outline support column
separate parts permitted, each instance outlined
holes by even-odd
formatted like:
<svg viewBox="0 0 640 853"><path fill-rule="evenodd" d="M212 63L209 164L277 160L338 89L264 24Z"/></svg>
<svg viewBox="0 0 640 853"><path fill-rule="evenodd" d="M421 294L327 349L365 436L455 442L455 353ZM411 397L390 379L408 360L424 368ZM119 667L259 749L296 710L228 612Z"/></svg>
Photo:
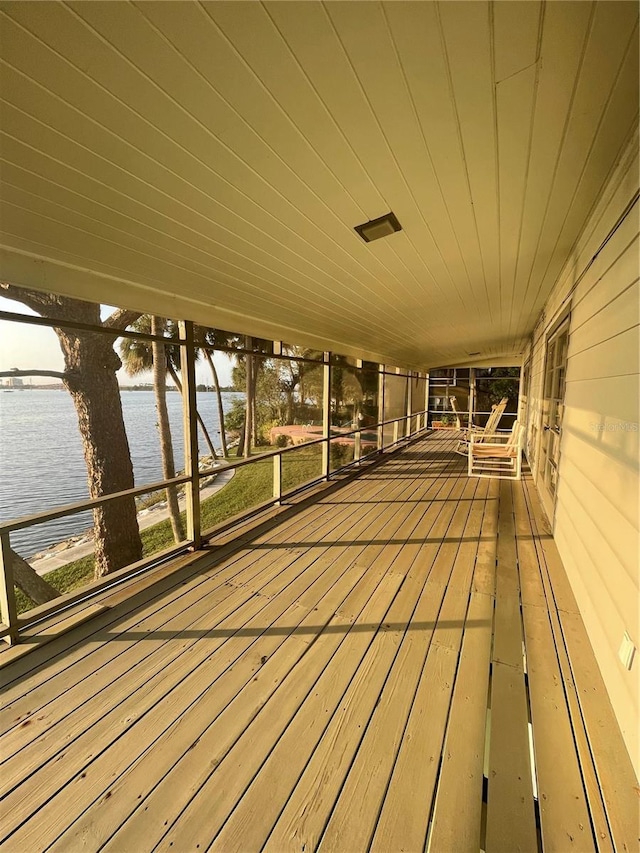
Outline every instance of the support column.
<svg viewBox="0 0 640 853"><path fill-rule="evenodd" d="M384 364L379 364L378 407L378 450L381 451L384 449L384 428L382 424L384 420L385 402L385 385Z"/></svg>
<svg viewBox="0 0 640 853"><path fill-rule="evenodd" d="M430 390L429 385L429 375L428 371L425 375L425 395L424 404L423 425L423 429L426 429L428 426L428 417L429 415L428 410Z"/></svg>
<svg viewBox="0 0 640 853"><path fill-rule="evenodd" d="M331 352L323 352L323 437L325 440L322 445L323 454L322 461L322 467L324 478L328 481L331 475L330 464L331 405Z"/></svg>
<svg viewBox="0 0 640 853"><path fill-rule="evenodd" d="M197 427L196 383L195 368L195 353L193 323L189 321L179 321L179 328L182 378L183 384L183 415L185 446L185 474L191 478L186 485L186 493L187 536L195 550L201 546L201 525L198 465L199 459Z"/></svg>
<svg viewBox="0 0 640 853"><path fill-rule="evenodd" d="M476 370L472 367L470 370L470 379L469 402L469 416L468 425L470 429L473 419L475 409L476 393Z"/></svg>
<svg viewBox="0 0 640 853"><path fill-rule="evenodd" d="M18 641L18 620L15 593L14 577L11 563L10 540L10 535L8 533L0 535L0 613L3 624L9 628L9 632L1 638L11 646Z"/></svg>
<svg viewBox="0 0 640 853"><path fill-rule="evenodd" d="M279 453L273 456L273 497L277 505L280 505L280 501L282 493L282 455Z"/></svg>

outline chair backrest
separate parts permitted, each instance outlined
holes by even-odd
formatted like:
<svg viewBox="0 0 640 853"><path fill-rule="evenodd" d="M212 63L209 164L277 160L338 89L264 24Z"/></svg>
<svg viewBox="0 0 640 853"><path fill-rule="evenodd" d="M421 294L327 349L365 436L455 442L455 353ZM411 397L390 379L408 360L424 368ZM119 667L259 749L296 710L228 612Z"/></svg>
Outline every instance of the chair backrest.
<svg viewBox="0 0 640 853"><path fill-rule="evenodd" d="M503 398L500 402L492 407L492 410L484 429L484 435L487 436L495 432L506 408L508 398Z"/></svg>
<svg viewBox="0 0 640 853"><path fill-rule="evenodd" d="M458 430L462 429L461 416L461 412L457 408L456 401L456 397L449 397L449 401L452 409L456 417L456 425Z"/></svg>
<svg viewBox="0 0 640 853"><path fill-rule="evenodd" d="M510 435L505 446L510 450L516 452L522 441L524 433L524 427L520 422L516 420L513 425Z"/></svg>

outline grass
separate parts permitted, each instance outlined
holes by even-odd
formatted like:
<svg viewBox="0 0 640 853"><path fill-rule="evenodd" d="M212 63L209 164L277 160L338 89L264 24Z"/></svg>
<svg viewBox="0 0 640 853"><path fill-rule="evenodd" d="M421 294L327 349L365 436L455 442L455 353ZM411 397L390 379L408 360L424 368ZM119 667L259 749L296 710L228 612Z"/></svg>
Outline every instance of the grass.
<svg viewBox="0 0 640 853"><path fill-rule="evenodd" d="M263 459L237 469L232 479L220 491L201 502L201 527L205 532L229 518L268 500L272 497L273 479L273 463L271 459ZM282 468L282 491L286 492L321 475L322 450L320 444L284 454ZM45 579L62 594L70 592L94 580L94 555L88 555L45 574ZM174 540L170 520L166 519L141 531L144 558L174 545ZM36 605L19 589L15 588L18 613L24 613ZM180 514L186 526L186 513ZM264 448L256 448L256 453L264 452Z"/></svg>

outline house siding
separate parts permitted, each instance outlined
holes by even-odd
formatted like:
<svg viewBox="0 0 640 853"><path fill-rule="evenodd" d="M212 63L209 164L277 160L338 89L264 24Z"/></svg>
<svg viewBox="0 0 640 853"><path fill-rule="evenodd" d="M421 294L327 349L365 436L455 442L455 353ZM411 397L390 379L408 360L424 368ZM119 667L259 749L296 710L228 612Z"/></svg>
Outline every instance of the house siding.
<svg viewBox="0 0 640 853"><path fill-rule="evenodd" d="M527 450L536 481L546 335L568 309L571 313L564 414L560 447L559 481L553 526L554 536L585 623L618 720L637 773L640 769L639 750L640 720L638 694L640 659L637 654L630 671L626 670L617 655L625 630L629 633L635 645L639 647L639 539L638 532L639 414L639 228L638 203L628 209L638 190L638 140L636 135L609 180L565 269L557 281L539 319L528 352L530 376Z"/></svg>

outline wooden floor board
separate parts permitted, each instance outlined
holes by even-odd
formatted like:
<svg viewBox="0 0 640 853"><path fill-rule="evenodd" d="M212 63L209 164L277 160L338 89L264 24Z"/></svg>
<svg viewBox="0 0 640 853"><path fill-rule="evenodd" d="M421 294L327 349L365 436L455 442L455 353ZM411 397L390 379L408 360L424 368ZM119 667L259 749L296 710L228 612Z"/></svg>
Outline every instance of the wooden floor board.
<svg viewBox="0 0 640 853"><path fill-rule="evenodd" d="M384 512L380 514L376 522L373 526L369 525L369 532L375 536L380 535L378 531L383 531L385 536L392 535L394 530L402 522L397 512L394 512L393 503L385 507ZM352 558L354 558L361 552L367 549L363 543L353 549ZM352 530L357 536L361 527L361 521L352 526ZM342 604L342 607L349 606L349 599L353 600L353 606L357 606L355 599L358 596L350 595L347 600L347 605ZM409 495L414 493L414 489L412 485L408 490ZM113 810L113 799L110 803L111 811Z"/></svg>
<svg viewBox="0 0 640 853"><path fill-rule="evenodd" d="M161 671L161 677L158 684L153 681L145 682L142 689L148 693L147 704L151 704L158 699L153 699L150 697L157 697L159 690L161 695L166 695L173 685L178 684L183 688L190 671L196 673L201 660L208 658L214 649L208 644L203 646L203 641L206 637L207 633L205 631L204 636L200 636L191 640L189 645L198 652L194 655L193 650L189 655L181 654L180 659L186 662L188 669L184 670L184 666L176 669L175 665L171 670L171 683L167 684L167 677L164 676L164 671ZM113 724L108 718L103 718L99 723L102 727L112 731L114 736L122 736L121 727L114 729ZM138 695L134 695L129 702L136 710L136 718L140 716L141 710L140 706L143 699ZM279 597L277 603L278 609L286 606L287 600L291 595L291 591L288 595L284 594ZM267 599L261 598L257 599L253 596L252 608L259 608L266 603ZM243 594L243 590L234 590L227 598L227 602L233 602L234 595L242 598ZM15 791L15 797L20 803L26 800L23 789ZM49 770L59 775L61 770L65 765L64 761L61 769L59 761L56 767ZM225 636L215 638L215 646L221 646L225 641ZM79 709L80 724L82 724L86 718L86 714L83 709ZM17 819L20 814L19 806L12 814L12 819ZM89 730L87 734L89 736L84 740L93 740L94 731ZM123 687L129 696L129 691L126 681ZM231 614L231 623L233 626L233 613L235 613L235 606ZM149 726L145 726L145 735L148 734ZM33 803L34 798L33 795L27 799ZM196 687L199 677L196 675L195 681ZM355 529L352 525L351 529L360 530L356 524ZM382 515L377 521L382 524ZM85 753L81 750L80 755L85 756ZM233 605L228 604L227 609ZM213 617L208 622L214 621ZM122 709L121 707L118 712L121 713ZM38 746L37 740L34 745ZM134 722L135 718L129 721ZM309 568L305 564L305 569ZM307 570L306 575L310 574Z"/></svg>
<svg viewBox="0 0 640 853"><path fill-rule="evenodd" d="M377 639L377 635L364 661L348 683L350 689L356 692L356 685L364 684L370 690L375 683L375 679L371 672L371 666L376 672L384 668L385 654L378 649L380 643ZM371 547L370 553L375 556L373 566L384 570L393 569L393 575L402 580L402 575L395 571L395 559L398 548L387 545ZM384 625L402 625L404 613L403 608L410 606L411 594L404 586L384 619ZM248 784L252 779L252 768L256 769L256 763L259 759L253 747L253 741L249 735L246 741L248 755L241 767ZM179 824L175 826L166 843L170 844L172 839L179 838L183 844L184 832L189 832L188 824L193 821L193 812L183 815ZM337 614L350 615L348 607L341 607ZM216 828L211 826L211 818L208 812L209 830L214 834ZM206 798L201 797L202 808L206 807ZM355 702L348 702L344 703L353 709ZM211 779L211 785L215 790L215 779ZM300 741L296 741L298 748ZM323 692L318 690L320 696ZM363 677L366 672L368 677Z"/></svg>
<svg viewBox="0 0 640 853"><path fill-rule="evenodd" d="M436 564L426 586L438 600L437 588L442 602L431 645L428 650L397 755L373 833L372 850L408 849L424 849L451 695L470 594L471 581L481 527L483 504L481 498L473 507L469 501L478 488L483 497L487 486L476 481L464 494L445 542L439 550Z"/></svg>
<svg viewBox="0 0 640 853"><path fill-rule="evenodd" d="M28 851L238 851L424 851L538 851L634 849L637 807L633 776L575 601L527 473L522 482L469 479L451 438L435 433L362 470L359 476L299 498L253 522L221 535L209 552L182 556L152 575L130 581L113 591L110 609L0 669L7 688L2 716L0 844L10 853ZM529 717L535 763L530 762Z"/></svg>
<svg viewBox="0 0 640 853"><path fill-rule="evenodd" d="M488 688L493 630L498 515L497 511L498 483L494 481L489 484L485 497L481 529L481 536L475 562L472 589L460 658L442 755L442 761L428 842L430 851L455 850L461 853L476 853L480 848L484 754Z"/></svg>
<svg viewBox="0 0 640 853"><path fill-rule="evenodd" d="M530 752L528 699L523 656L523 632L520 604L520 592L513 508L513 482L501 481L500 495L496 574L496 590L492 660L490 711L489 767L487 799L486 853L529 853L538 847Z"/></svg>
<svg viewBox="0 0 640 853"><path fill-rule="evenodd" d="M307 514L290 527L285 542L287 547L278 551L277 546L285 535L282 531L276 536L265 537L259 540L252 551L243 550L223 567L196 576L180 590L180 595L168 597L166 602L152 602L129 620L123 620L117 624L118 632L132 638L123 641L114 647L105 645L102 637L95 641L95 654L91 657L85 651L81 663L77 658L65 668L70 669L72 678L58 679L59 689L65 692L85 677L86 673L94 673L109 660L126 652L127 647L137 643L136 632L154 631L160 626L166 625L172 610L186 613L190 606L201 601L209 592L212 583L219 585L226 583L241 585L252 577L257 585L266 570L273 572L274 565L268 548L274 548L281 566L285 568L301 551L290 548L291 537L308 538L315 535L320 542L324 528L331 530L333 537L340 534L340 525L345 523L348 529L353 510L347 503L338 513L334 513L327 528L326 512L320 511L317 518ZM4 718L12 716L12 722L23 724L26 717L40 711L42 705L35 690L23 693L20 705L12 704L9 694L3 712ZM52 688L46 681L39 692L51 701ZM373 497L383 489L388 490L394 486L392 481L385 486L378 484ZM376 511L372 502L365 518ZM406 484L401 484L395 488L406 488Z"/></svg>
<svg viewBox="0 0 640 853"><path fill-rule="evenodd" d="M285 531L300 523L316 523L322 512L332 512L334 506L343 502L340 493L334 495L335 486L330 489L331 501L328 506L323 502L327 499L322 494L314 507L303 506L299 514L297 508L291 507L295 515L284 524L277 524L277 519L266 525L267 531L262 536L275 541L285 541L288 535ZM187 555L174 561L176 567L170 575L164 578L150 590L145 581L139 581L143 586L143 591L151 600L156 599L165 591L174 588L199 571L201 565L211 565L211 557L207 555L198 557ZM34 653L19 667L11 667L11 675L22 680L29 671L36 669L35 678L46 679L50 672L50 668L43 669L41 664L55 657L57 648L62 648L65 652L65 660L70 667L72 662L68 639L63 638L44 647L39 653ZM382 478L361 483L364 499L375 497L376 493L388 487L391 479L396 479L402 469L391 471ZM245 533L233 547L226 546L222 548L216 545L215 550L216 560L219 552L223 555L230 553L232 562L246 556L248 552L237 547L250 540L249 534ZM136 582L133 582L129 596L125 598L120 608L113 610L109 620L114 621L129 609L136 612L140 603L134 595ZM108 596L109 605L119 601L119 595L117 591ZM75 631L74 636L75 641L81 640L83 635ZM8 684L8 675L3 673L5 684ZM258 531L264 525L258 525ZM257 540L250 541L263 541L262 537Z"/></svg>
<svg viewBox="0 0 640 853"><path fill-rule="evenodd" d="M316 746L313 741L307 750L311 758L298 781L293 795L289 801L280 801L280 807L285 806L268 842L268 849L299 849L304 845L314 847L323 832L327 810L342 788L346 773L358 773L351 761L355 754L366 756L369 742L379 745L374 732L379 731L378 723L369 733L367 726L372 714L387 707L389 696L409 688L413 679L419 678L421 666L403 667L402 662L408 653L410 659L423 660L437 619L439 604L435 595L426 596L427 607L422 597L430 569L438 552L437 542L429 541L415 556L401 593L384 621L383 629L372 646L359 677L353 680L346 695L340 702ZM228 844L232 849L239 844L248 822L248 816L259 807L258 791L265 788L256 784L247 805L243 802L214 845L222 850ZM452 506L440 505L438 515L425 521L423 531L416 530L417 538L439 538L448 531L464 482L448 493ZM278 772L285 772L287 745L283 743L279 753L279 762L268 768L274 777ZM364 721L358 726L349 726L351 714ZM346 787L345 802L357 803L357 796L351 797ZM405 723L402 717L394 721L401 734ZM419 560L422 571L413 573L413 568ZM311 706L306 713L311 720L315 717ZM296 725L305 728L304 715ZM403 685L397 681L401 671L404 677ZM349 849L350 841L343 841L343 849ZM388 677L392 664L396 675ZM316 718L322 724L322 714ZM391 728L385 733L391 736ZM295 737L295 728L290 737Z"/></svg>

